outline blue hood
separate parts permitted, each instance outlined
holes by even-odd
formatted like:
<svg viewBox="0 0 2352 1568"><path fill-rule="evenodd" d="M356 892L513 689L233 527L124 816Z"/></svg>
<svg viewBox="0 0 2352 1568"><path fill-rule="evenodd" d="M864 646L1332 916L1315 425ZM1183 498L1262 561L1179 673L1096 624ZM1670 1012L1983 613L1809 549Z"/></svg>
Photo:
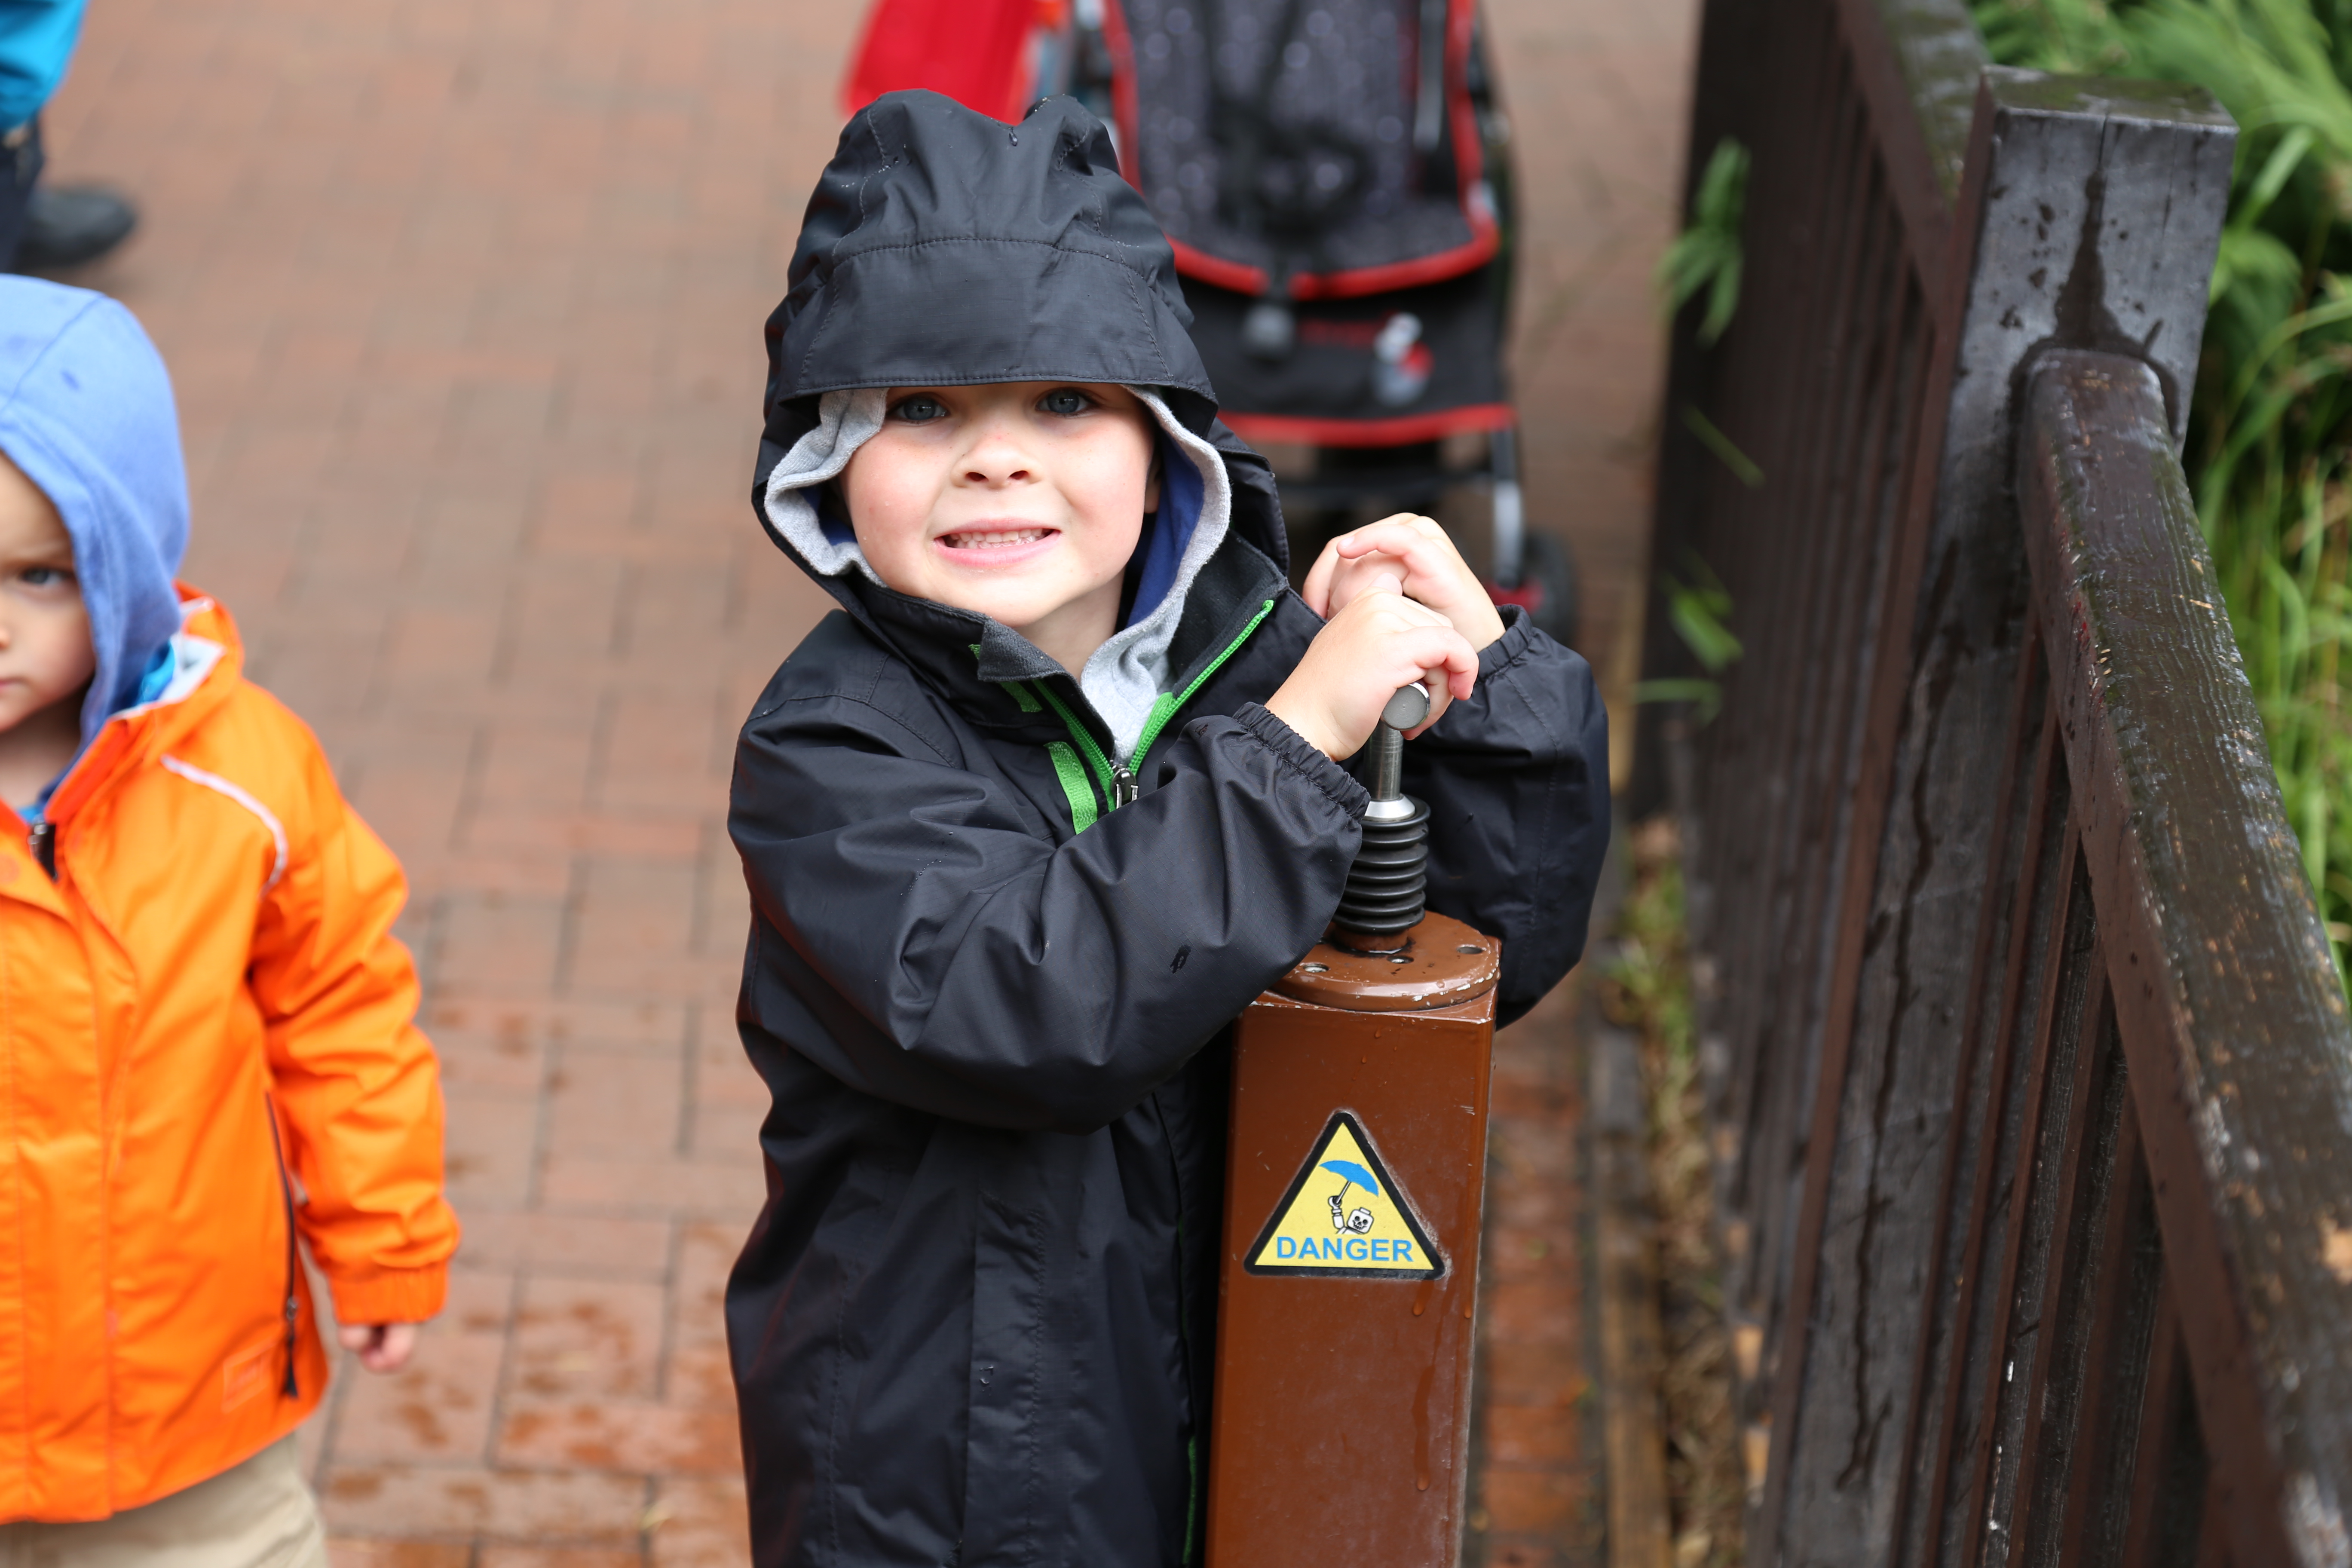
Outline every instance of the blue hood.
<svg viewBox="0 0 2352 1568"><path fill-rule="evenodd" d="M137 700L142 681L180 626L175 579L187 543L188 501L175 405L167 372L154 346L129 310L103 295L27 278L0 275L0 449L53 500L72 539L79 581L91 624L98 668L81 715L83 741L87 744L110 715Z"/></svg>

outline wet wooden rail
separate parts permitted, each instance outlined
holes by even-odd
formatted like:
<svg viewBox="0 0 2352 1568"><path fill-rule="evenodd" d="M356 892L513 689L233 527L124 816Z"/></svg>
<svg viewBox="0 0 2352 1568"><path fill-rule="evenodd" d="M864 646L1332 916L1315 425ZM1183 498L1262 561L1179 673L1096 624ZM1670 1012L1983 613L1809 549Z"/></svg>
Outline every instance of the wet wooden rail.
<svg viewBox="0 0 2352 1568"><path fill-rule="evenodd" d="M1654 561L1664 575L1720 577L1746 656L1723 673L1719 717L1664 713L1648 726L1644 773L1684 810L1709 1094L1743 1417L1760 1456L1748 1560L1760 1565L2200 1564L2352 1566L2352 1033L2178 462L2228 185L2235 128L2193 89L1989 69L1967 12L1946 0L1712 0L1703 25L1693 164L1727 135L1751 149L1740 312L1712 349L1678 323L1664 428ZM1649 674L1693 676L1662 602L1650 615Z"/></svg>

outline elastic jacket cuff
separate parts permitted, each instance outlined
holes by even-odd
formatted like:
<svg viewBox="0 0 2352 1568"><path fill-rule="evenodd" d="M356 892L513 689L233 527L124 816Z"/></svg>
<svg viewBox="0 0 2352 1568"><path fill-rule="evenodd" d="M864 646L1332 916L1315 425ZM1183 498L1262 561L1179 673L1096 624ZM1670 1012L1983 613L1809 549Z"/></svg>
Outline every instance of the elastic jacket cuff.
<svg viewBox="0 0 2352 1568"><path fill-rule="evenodd" d="M1360 819L1370 797L1368 790L1344 768L1318 750L1267 709L1257 703L1245 703L1234 715L1234 721L1273 752L1278 760L1318 789L1332 805L1352 820Z"/></svg>
<svg viewBox="0 0 2352 1568"><path fill-rule="evenodd" d="M1477 676L1481 681L1524 658L1532 650L1538 634L1533 617L1522 605L1504 605L1497 608L1505 626L1503 635L1480 651Z"/></svg>
<svg viewBox="0 0 2352 1568"><path fill-rule="evenodd" d="M337 1320L346 1325L425 1321L438 1314L446 1300L447 1265L436 1264L415 1269L384 1270L356 1278L329 1278Z"/></svg>

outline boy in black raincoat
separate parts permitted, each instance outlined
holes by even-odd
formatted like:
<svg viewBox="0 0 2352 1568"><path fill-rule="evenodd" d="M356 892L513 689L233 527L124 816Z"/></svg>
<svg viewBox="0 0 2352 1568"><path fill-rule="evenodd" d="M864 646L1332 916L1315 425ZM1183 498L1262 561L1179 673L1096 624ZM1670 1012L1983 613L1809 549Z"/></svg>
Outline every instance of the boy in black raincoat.
<svg viewBox="0 0 2352 1568"><path fill-rule="evenodd" d="M738 1020L774 1100L761 1134L770 1197L730 1282L727 1310L760 1565L1177 1565L1197 1554L1212 1369L1231 1019L1320 937L1339 900L1368 794L1345 767L1396 686L1427 679L1439 706L1406 754L1406 786L1431 806L1429 906L1502 938L1501 1019L1523 1014L1576 960L1607 832L1604 716L1584 661L1489 602L1433 523L1395 518L1339 541L1294 595L1271 471L1218 422L1164 238L1118 167L1104 129L1068 99L1041 103L1015 128L919 91L886 96L851 121L813 199L768 340L771 371L754 504L775 542L841 602L778 670L740 734L730 819L755 906Z"/></svg>

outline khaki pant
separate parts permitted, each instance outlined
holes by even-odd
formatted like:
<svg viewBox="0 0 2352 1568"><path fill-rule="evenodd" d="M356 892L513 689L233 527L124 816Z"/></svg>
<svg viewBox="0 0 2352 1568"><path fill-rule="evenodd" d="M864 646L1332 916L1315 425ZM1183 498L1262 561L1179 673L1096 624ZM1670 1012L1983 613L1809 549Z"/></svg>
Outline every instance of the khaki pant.
<svg viewBox="0 0 2352 1568"><path fill-rule="evenodd" d="M296 1436L290 1435L223 1473L153 1502L96 1521L71 1523L17 1522L0 1524L0 1568L328 1568L325 1537L315 1498L299 1473Z"/></svg>

